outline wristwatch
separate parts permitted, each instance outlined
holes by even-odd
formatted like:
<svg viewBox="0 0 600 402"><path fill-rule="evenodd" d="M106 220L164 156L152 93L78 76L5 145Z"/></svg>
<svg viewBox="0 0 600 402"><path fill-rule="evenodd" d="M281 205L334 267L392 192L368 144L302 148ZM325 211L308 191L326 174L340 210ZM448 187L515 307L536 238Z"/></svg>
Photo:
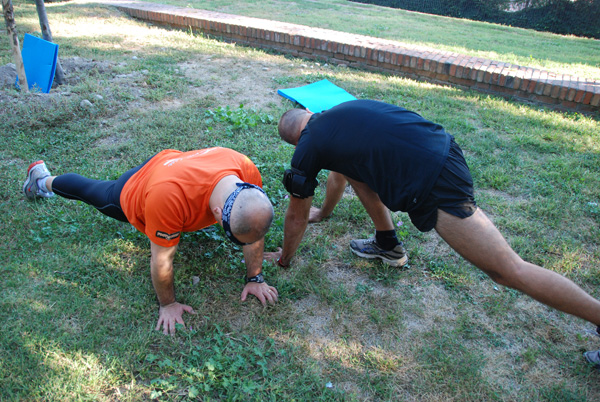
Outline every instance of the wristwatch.
<svg viewBox="0 0 600 402"><path fill-rule="evenodd" d="M250 277L245 276L245 282L247 283L251 282L258 283L264 283L265 281L262 273L257 274L259 275L254 276L249 278Z"/></svg>

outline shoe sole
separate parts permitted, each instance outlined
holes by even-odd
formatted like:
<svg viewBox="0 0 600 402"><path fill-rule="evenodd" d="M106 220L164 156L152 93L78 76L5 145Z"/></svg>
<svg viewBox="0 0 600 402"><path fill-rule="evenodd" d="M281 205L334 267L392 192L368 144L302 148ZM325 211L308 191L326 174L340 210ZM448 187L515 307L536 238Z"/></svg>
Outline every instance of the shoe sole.
<svg viewBox="0 0 600 402"><path fill-rule="evenodd" d="M399 259L390 259L380 255L365 254L350 247L350 250L356 255L363 258L370 259L374 259L378 258L389 265L396 267L402 266L406 265L408 261L408 257L405 255Z"/></svg>
<svg viewBox="0 0 600 402"><path fill-rule="evenodd" d="M23 186L22 192L27 196L25 197L32 199L36 198L36 195L34 194L31 196L28 195L27 188L31 182L32 178L30 174L32 170L36 165L44 163L42 159L32 163L28 166L27 173L27 178ZM31 189L29 189L30 191L29 192L31 193Z"/></svg>

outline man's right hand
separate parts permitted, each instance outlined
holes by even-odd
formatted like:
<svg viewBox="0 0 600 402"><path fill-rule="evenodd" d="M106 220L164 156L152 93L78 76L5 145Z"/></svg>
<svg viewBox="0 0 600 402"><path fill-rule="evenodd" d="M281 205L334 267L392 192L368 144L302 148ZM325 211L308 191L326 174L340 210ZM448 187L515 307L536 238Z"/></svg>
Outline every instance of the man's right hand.
<svg viewBox="0 0 600 402"><path fill-rule="evenodd" d="M264 252L263 255L263 260L265 260L274 264L277 264L277 260L281 257L282 253L282 248L278 247L276 252Z"/></svg>
<svg viewBox="0 0 600 402"><path fill-rule="evenodd" d="M176 331L175 324L177 323L185 325L182 316L184 312L195 314L195 312L191 306L186 305L175 302L165 306L161 306L159 310L159 317L157 325L155 329L159 331L162 324L163 328L163 333L173 335Z"/></svg>

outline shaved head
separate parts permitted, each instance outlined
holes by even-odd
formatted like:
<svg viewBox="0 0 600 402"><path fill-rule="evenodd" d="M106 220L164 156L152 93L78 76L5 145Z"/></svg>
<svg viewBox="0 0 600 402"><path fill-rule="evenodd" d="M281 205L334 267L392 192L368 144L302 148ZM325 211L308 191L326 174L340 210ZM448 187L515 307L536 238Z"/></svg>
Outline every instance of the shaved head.
<svg viewBox="0 0 600 402"><path fill-rule="evenodd" d="M301 126L303 121L306 117L309 112L303 109L296 108L289 110L283 114L279 122L278 129L280 137L289 144L296 145L301 132Z"/></svg>
<svg viewBox="0 0 600 402"><path fill-rule="evenodd" d="M240 235L254 240L246 242L254 242L260 240L265 236L269 229L273 219L273 208L271 202L265 194L256 189L246 189L240 192L235 200L231 213L231 230L237 238Z"/></svg>

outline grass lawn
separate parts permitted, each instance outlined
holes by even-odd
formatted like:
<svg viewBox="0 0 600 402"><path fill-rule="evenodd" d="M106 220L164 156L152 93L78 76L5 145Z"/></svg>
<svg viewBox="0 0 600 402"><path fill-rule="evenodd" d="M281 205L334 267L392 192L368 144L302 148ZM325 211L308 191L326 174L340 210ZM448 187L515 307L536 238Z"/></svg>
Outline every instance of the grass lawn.
<svg viewBox="0 0 600 402"><path fill-rule="evenodd" d="M351 2L344 0L300 0L290 1L280 0L248 1L244 2L228 0L164 0L162 3L286 22L400 41L407 46L422 46L521 65L539 68L559 73L600 80L600 40L559 35L481 22L451 18Z"/></svg>
<svg viewBox="0 0 600 402"><path fill-rule="evenodd" d="M280 181L294 149L277 138L276 121L292 105L275 94L276 89L296 86L326 78L362 99L375 99L401 105L445 126L464 150L474 176L478 202L522 257L569 277L596 297L600 297L600 123L596 117L559 113L468 91L295 59L212 40L193 33L152 26L128 18L110 7L77 2L47 4L51 28L70 82L49 95L16 93L8 84L0 89L0 168L2 229L0 259L0 400L55 401L222 400L261 401L600 401L599 373L584 363L581 352L600 347L590 324L548 308L510 289L502 288L455 254L435 233L418 233L404 213L392 214L409 253L410 265L400 270L355 257L348 249L350 239L371 235L373 228L367 215L350 190L327 221L310 226L290 270L264 265L266 280L280 291L280 303L264 309L255 299L239 302L245 271L240 250L228 243L220 227L183 235L175 262L177 299L194 307L198 314L183 316L190 327L171 338L154 330L158 309L149 274L149 242L128 224L113 221L84 204L59 198L30 202L20 193L28 163L43 158L54 174L73 172L109 180L160 150L226 146L247 154L262 171L265 189L275 206L276 219L266 241L269 251L281 245L287 194ZM40 31L33 3L15 1L19 33ZM0 66L11 61L8 40L0 41ZM322 201L326 172L322 172L316 203ZM306 10L328 11L318 2L306 2Z"/></svg>

